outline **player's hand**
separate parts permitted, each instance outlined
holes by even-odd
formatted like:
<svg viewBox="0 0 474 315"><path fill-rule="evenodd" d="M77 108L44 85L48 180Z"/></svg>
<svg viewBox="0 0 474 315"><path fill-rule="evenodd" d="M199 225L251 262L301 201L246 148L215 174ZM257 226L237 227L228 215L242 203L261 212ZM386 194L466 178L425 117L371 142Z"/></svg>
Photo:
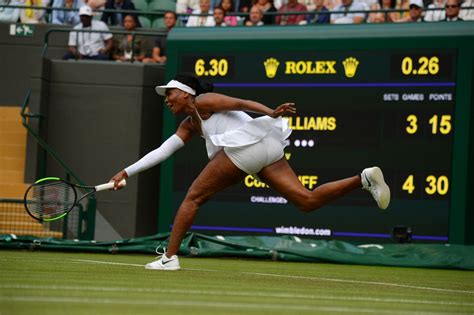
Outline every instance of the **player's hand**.
<svg viewBox="0 0 474 315"><path fill-rule="evenodd" d="M113 176L109 182L114 182L114 190L118 190L122 188L123 188L123 186L119 184L122 180L127 179L128 177L127 172L126 174L125 170L123 170L117 173L117 174Z"/></svg>
<svg viewBox="0 0 474 315"><path fill-rule="evenodd" d="M282 104L275 109L272 114L271 117L275 118L288 114L295 114L296 112L296 110L295 103L285 103L283 104Z"/></svg>

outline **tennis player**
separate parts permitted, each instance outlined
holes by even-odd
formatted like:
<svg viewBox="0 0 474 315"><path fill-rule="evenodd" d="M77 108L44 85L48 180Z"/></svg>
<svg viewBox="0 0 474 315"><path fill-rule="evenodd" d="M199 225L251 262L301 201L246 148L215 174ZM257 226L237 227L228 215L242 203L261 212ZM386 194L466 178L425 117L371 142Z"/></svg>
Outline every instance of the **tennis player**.
<svg viewBox="0 0 474 315"><path fill-rule="evenodd" d="M361 188L368 190L381 209L387 208L390 201L390 192L379 167L365 168L361 174L340 180L324 184L311 191L304 187L284 157L284 148L291 132L283 115L294 114L296 111L294 103L285 103L273 109L254 101L235 98L212 92L213 86L202 82L195 76L188 74L179 74L167 84L155 88L157 93L166 97L165 103L173 114L184 114L188 115L181 123L174 134L165 141L161 146L115 175L111 180L115 182L116 189L120 188L120 181L158 164L166 159L183 146L195 135L203 137L205 141L209 162L192 184L179 208L175 217L167 249L159 259L146 265L145 268L159 270L180 270L180 264L176 254L186 233L191 226L200 206L210 199L217 192L240 181L248 174L256 176L278 192L303 212L313 211L356 189ZM244 112L258 113L265 115L254 119Z"/></svg>

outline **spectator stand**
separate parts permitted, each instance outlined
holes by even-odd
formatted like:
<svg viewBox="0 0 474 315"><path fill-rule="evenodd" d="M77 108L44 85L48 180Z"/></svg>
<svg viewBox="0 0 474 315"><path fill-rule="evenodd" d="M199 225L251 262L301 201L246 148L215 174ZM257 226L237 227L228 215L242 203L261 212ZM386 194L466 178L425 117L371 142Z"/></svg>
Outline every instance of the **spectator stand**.
<svg viewBox="0 0 474 315"><path fill-rule="evenodd" d="M157 1L139 0L134 0L137 10L114 10L106 9L94 10L95 14L94 19L100 19L102 12L120 12L126 14L137 14L142 25L142 28L160 29L164 28L163 17L166 11L174 11L176 5L174 0L161 0ZM387 15L393 12L407 12L407 9L382 9L378 10L355 10L350 12L355 13L365 13L367 19L368 13L383 13ZM0 9L5 8L34 9L43 10L46 8L39 6L28 6L20 5L0 4ZM264 14L268 15L306 15L310 16L314 14L311 10L306 12L287 12L283 13L275 12L268 12ZM176 26L177 27L183 26L181 17L188 17L193 14L178 14L178 22ZM461 12L470 10L474 10L474 6L461 6ZM69 11L74 10L78 11L80 9L54 8L50 8L47 10L58 10ZM424 12L431 11L438 11L442 9L438 8L424 8ZM232 13L231 15L241 16L243 17L248 16L248 13ZM330 11L329 14L345 13L345 11Z"/></svg>
<svg viewBox="0 0 474 315"><path fill-rule="evenodd" d="M78 30L73 30L75 32L82 33L80 32L95 33L107 33L125 35L130 35L134 38L137 36L152 37L162 36L166 36L166 31L164 30L160 32L156 30L152 31L136 31L132 32L121 30L115 29L111 29L107 31ZM42 56L46 58L49 45L50 37L52 33L67 33L72 32L71 29L55 28L51 28L46 32L45 36L43 49ZM135 40L133 39L131 48L132 52L131 60L128 62L134 62L133 54L134 48L134 44Z"/></svg>

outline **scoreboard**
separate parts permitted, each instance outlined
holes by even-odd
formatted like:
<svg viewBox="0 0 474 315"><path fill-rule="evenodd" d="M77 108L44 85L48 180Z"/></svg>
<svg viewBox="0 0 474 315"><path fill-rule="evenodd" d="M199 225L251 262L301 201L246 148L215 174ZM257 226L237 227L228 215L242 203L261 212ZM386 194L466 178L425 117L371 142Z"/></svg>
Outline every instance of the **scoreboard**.
<svg viewBox="0 0 474 315"><path fill-rule="evenodd" d="M466 54L467 50L455 36L441 34L435 47L426 30L407 25L391 28L368 25L363 29L356 27L305 27L211 30L178 30L169 37L170 54L167 72L168 80L179 72L190 72L214 84L216 92L240 98L256 100L273 108L284 102L296 102L297 114L287 117L292 133L284 155L304 186L311 190L324 183L359 174L363 168L376 165L382 168L392 193L392 202L387 210L379 210L368 192L360 190L311 213L303 213L260 180L249 175L240 183L219 193L201 208L191 231L210 234L255 235L289 235L312 238L378 242L391 241L391 230L399 226L411 229L414 242L453 242L467 235L462 226L465 218L457 219L469 210L464 205L469 199L469 155L463 153L472 143L469 137L473 55ZM175 213L189 186L208 161L203 140L197 137L163 166L162 173L159 221L160 230L169 229ZM175 118L166 112L164 126L166 136L173 132L182 117ZM376 34L389 34L388 29L395 33L380 39ZM399 27L411 36L400 37ZM462 69L467 65L471 65L470 72Z"/></svg>

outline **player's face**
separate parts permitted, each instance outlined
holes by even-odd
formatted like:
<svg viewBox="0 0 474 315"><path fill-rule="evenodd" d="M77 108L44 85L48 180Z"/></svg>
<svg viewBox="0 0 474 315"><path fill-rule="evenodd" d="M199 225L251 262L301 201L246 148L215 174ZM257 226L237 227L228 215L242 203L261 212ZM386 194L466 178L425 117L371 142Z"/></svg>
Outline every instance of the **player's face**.
<svg viewBox="0 0 474 315"><path fill-rule="evenodd" d="M175 88L172 89L167 89L165 93L166 97L165 102L168 107L173 114L183 113L186 107L186 97L187 93Z"/></svg>

